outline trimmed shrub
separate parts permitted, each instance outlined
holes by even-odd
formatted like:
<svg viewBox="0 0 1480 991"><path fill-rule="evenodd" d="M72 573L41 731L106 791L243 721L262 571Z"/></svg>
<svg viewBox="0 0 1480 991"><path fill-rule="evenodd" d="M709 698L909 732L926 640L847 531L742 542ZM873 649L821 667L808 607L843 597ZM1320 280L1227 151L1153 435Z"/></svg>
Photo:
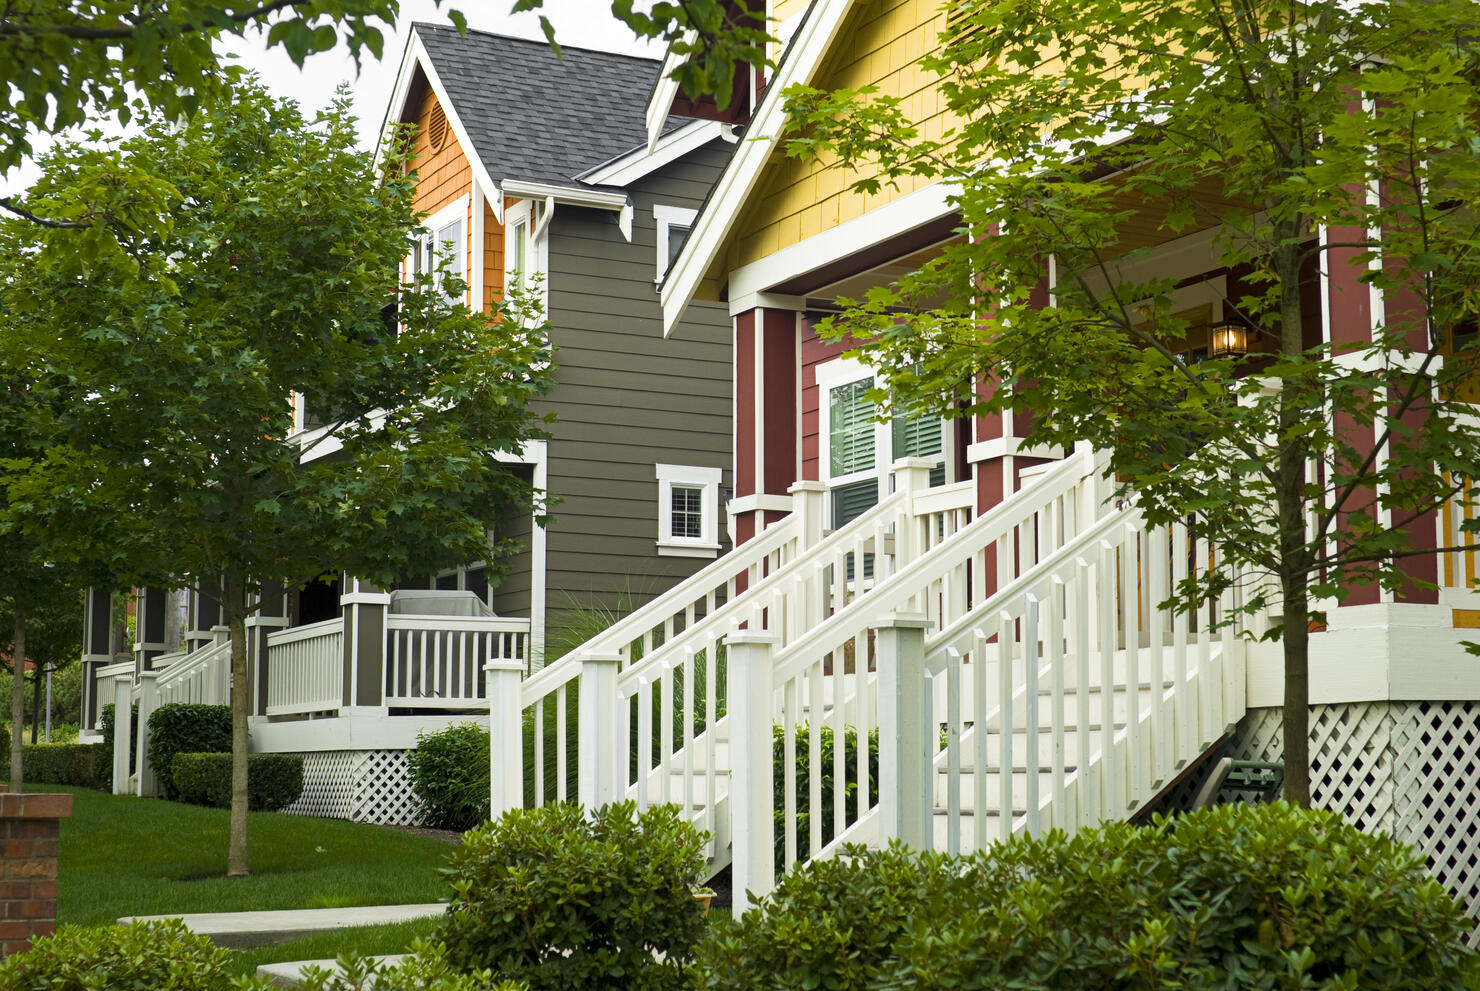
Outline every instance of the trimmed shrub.
<svg viewBox="0 0 1480 991"><path fill-rule="evenodd" d="M115 705L110 703L103 706L100 717L103 742L107 750L106 759L100 755L98 759L106 761L106 768L98 772L101 780L112 780L112 758L115 736ZM130 773L137 771L138 704L134 702L131 706L130 735L128 750Z"/></svg>
<svg viewBox="0 0 1480 991"><path fill-rule="evenodd" d="M94 744L59 743L55 744L28 744L23 746L22 753L23 774L27 783L46 783L94 788L102 787L104 781L99 779L97 772L100 766L105 768L111 781L112 749L106 744Z"/></svg>
<svg viewBox="0 0 1480 991"><path fill-rule="evenodd" d="M173 759L174 786L179 801L218 808L230 808L231 790L232 753L177 753ZM250 811L277 811L297 800L303 789L303 759L299 754L248 754L248 806Z"/></svg>
<svg viewBox="0 0 1480 991"><path fill-rule="evenodd" d="M795 732L796 795L795 818L799 863L809 857L811 811L808 778L810 763L810 728L805 723L797 725ZM820 829L822 846L826 846L834 838L836 790L834 780L835 760L833 727L825 724L819 730L820 796ZM785 830L787 818L785 807L785 728L776 724L773 728L773 775L774 863L778 876L785 868ZM846 781L843 797L846 825L852 825L857 819L858 730L847 726L844 734ZM874 729L868 733L868 774L869 806L876 804L878 796L879 750L878 730Z"/></svg>
<svg viewBox="0 0 1480 991"><path fill-rule="evenodd" d="M1277 803L1263 806L1222 806L1136 828L1123 823L1008 842L968 858L851 848L841 861L810 863L787 875L760 907L703 944L695 971L697 987L888 989L935 987L974 991L1010 987L1041 987L1077 991L1178 987L1183 989L1264 988L1461 989L1477 958L1462 942L1470 927L1452 898L1425 872L1423 861L1388 837L1365 835L1335 815Z"/></svg>
<svg viewBox="0 0 1480 991"><path fill-rule="evenodd" d="M416 749L407 752L408 770L412 789L418 803L420 820L426 827L465 830L487 821L490 807L490 736L487 727L473 722L452 725L440 731L418 734Z"/></svg>
<svg viewBox="0 0 1480 991"><path fill-rule="evenodd" d="M157 989L161 991L229 991L233 988L266 990L274 986L263 978L234 984L228 969L230 952L214 946L208 938L193 933L178 919L150 923L137 922L126 926L86 927L65 925L52 936L37 938L28 952L7 957L0 965L0 991L30 991L44 987L50 991L94 991L98 989Z"/></svg>
<svg viewBox="0 0 1480 991"><path fill-rule="evenodd" d="M447 963L445 947L419 939L413 943L413 952L394 965L386 965L374 959L351 954L340 958L336 971L311 966L305 969L303 979L297 986L302 991L360 991L371 988L377 991L528 991L527 985L511 981L495 981L492 973L486 970L468 973L455 970Z"/></svg>
<svg viewBox="0 0 1480 991"><path fill-rule="evenodd" d="M232 748L232 722L230 706L187 703L171 703L159 707L150 716L148 754L150 763L167 799L178 799L172 766L175 755L185 753L229 753Z"/></svg>
<svg viewBox="0 0 1480 991"><path fill-rule="evenodd" d="M632 801L611 804L588 816L581 808L567 804L508 812L497 821L466 834L447 871L453 887L451 905L436 938L447 946L449 964L460 970L489 969L502 976L527 983L532 991L659 991L682 988L695 945L706 925L692 891L701 871L703 837L670 805L654 806L639 815Z"/></svg>

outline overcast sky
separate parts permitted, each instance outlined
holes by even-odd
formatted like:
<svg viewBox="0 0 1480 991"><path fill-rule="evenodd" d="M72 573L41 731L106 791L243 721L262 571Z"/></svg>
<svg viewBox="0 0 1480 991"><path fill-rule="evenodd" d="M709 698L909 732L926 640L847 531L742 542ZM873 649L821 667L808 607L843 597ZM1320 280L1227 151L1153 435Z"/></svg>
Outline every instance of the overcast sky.
<svg viewBox="0 0 1480 991"><path fill-rule="evenodd" d="M267 50L260 35L231 40L228 49L238 52L242 63L256 70L273 93L297 100L310 113L327 105L340 82L348 82L354 90L354 112L360 120L361 142L372 148L394 84L410 23L417 21L446 22L449 2L467 16L469 29L498 32L533 39L543 39L537 14L530 12L514 15L506 13L513 0L445 0L441 10L430 0L401 0L401 16L394 30L387 28L383 60L377 63L368 55L359 75L343 44L331 51L310 56L301 70L278 48ZM547 10L561 44L658 58L662 56L661 46L640 43L626 26L612 18L609 0L546 0ZM0 194L19 191L34 181L34 169L24 167L0 178Z"/></svg>

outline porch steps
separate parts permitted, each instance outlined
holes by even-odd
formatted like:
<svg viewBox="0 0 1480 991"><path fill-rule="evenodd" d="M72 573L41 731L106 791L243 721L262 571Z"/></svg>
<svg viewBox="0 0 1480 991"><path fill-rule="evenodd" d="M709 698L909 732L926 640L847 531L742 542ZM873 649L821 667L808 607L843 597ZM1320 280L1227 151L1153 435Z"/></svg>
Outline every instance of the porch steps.
<svg viewBox="0 0 1480 991"><path fill-rule="evenodd" d="M117 920L121 926L137 921L154 922L177 917L194 933L208 937L216 945L231 949L242 949L266 945L304 934L361 926L405 922L444 914L447 908L446 902L385 906L360 906L314 909L138 916L122 917Z"/></svg>

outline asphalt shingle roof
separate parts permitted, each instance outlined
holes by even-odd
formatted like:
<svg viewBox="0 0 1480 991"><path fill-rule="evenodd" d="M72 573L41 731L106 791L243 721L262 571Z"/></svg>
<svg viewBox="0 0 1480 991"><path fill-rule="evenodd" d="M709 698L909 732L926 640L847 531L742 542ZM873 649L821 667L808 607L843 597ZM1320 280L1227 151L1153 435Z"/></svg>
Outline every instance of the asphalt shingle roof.
<svg viewBox="0 0 1480 991"><path fill-rule="evenodd" d="M573 177L645 143L644 100L661 68L659 61L563 46L563 58L557 58L547 44L470 30L464 39L450 26L418 22L415 29L477 153L495 182L510 178L580 188Z"/></svg>

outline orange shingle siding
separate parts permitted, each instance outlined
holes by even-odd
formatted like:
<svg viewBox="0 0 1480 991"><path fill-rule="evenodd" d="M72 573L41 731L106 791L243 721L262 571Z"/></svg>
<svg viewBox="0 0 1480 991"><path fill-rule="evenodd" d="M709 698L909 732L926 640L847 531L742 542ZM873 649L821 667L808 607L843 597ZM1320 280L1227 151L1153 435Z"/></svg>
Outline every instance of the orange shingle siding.
<svg viewBox="0 0 1480 991"><path fill-rule="evenodd" d="M441 150L433 151L427 132L427 124L438 101L435 93L426 86L421 104L412 117L417 129L412 145L413 165L417 172L418 184L414 205L419 212L430 215L471 192L473 181L472 166L450 125ZM495 219L491 205L485 203L483 259L484 269L484 308L501 295L503 287L503 228ZM466 256L475 265L478 255L472 242L472 217L464 217L464 227L468 241Z"/></svg>

